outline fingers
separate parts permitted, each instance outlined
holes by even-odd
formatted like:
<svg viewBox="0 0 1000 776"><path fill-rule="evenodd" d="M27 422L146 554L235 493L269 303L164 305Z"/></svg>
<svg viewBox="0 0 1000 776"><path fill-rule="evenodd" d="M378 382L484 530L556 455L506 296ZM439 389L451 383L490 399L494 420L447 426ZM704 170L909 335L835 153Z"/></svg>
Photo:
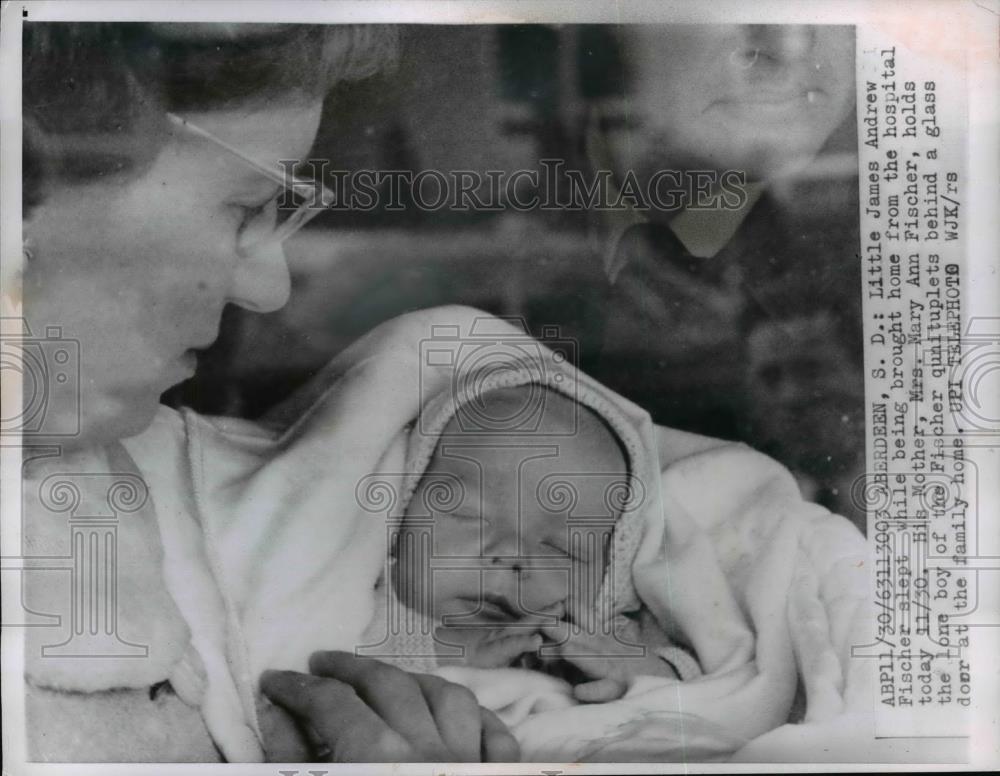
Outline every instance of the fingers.
<svg viewBox="0 0 1000 776"><path fill-rule="evenodd" d="M554 625L542 625L539 630L551 643L544 645L543 654L554 651L565 657L599 657L605 655L616 646L617 642L610 634L592 633L566 622L562 621Z"/></svg>
<svg viewBox="0 0 1000 776"><path fill-rule="evenodd" d="M545 652L554 651L561 654L567 645L570 633L569 624L563 620L553 625L541 625L540 632L552 643L545 645Z"/></svg>
<svg viewBox="0 0 1000 776"><path fill-rule="evenodd" d="M313 759L308 743L291 715L280 706L265 701L259 705L258 720L262 735L267 762L307 762Z"/></svg>
<svg viewBox="0 0 1000 776"><path fill-rule="evenodd" d="M508 666L518 657L526 652L535 653L541 645L543 640L540 633L516 633L503 636L492 641L477 645L473 654L468 657L468 664L476 667L491 668Z"/></svg>
<svg viewBox="0 0 1000 776"><path fill-rule="evenodd" d="M485 708L480 707L480 718L482 735L480 755L482 762L520 762L520 748L516 740L507 727L493 712Z"/></svg>
<svg viewBox="0 0 1000 776"><path fill-rule="evenodd" d="M621 647L619 643L607 637L582 634L570 638L568 624L561 624L553 626L544 626L541 631L555 643L545 645L541 654L555 654L575 666L588 676L596 679L603 678L618 672L620 657L613 657Z"/></svg>
<svg viewBox="0 0 1000 776"><path fill-rule="evenodd" d="M570 623L563 619L561 619L552 624L544 624L540 625L539 630L548 637L553 640L557 640L561 641L566 639L569 634Z"/></svg>
<svg viewBox="0 0 1000 776"><path fill-rule="evenodd" d="M360 659L343 652L317 652L309 662L315 675L286 671L268 671L261 678L261 688L267 697L294 716L316 750L339 762L480 762L517 762L521 754L516 741L500 719L479 705L471 690L438 677L422 674L410 674L377 661ZM300 761L306 759L295 747L302 748L301 735L296 739L295 725L277 717L265 721L269 757Z"/></svg>
<svg viewBox="0 0 1000 776"><path fill-rule="evenodd" d="M268 671L263 674L260 685L263 693L290 712L320 745L328 749L330 760L344 762L405 762L423 756L364 703L349 684L333 679L288 671Z"/></svg>
<svg viewBox="0 0 1000 776"><path fill-rule="evenodd" d="M615 678L604 678L573 686L573 693L575 698L582 703L603 703L619 699L624 695L627 689L627 684Z"/></svg>
<svg viewBox="0 0 1000 776"><path fill-rule="evenodd" d="M456 760L460 762L479 762L481 757L483 732L479 705L473 693L465 687L429 674L411 674L412 678L420 685L441 738Z"/></svg>
<svg viewBox="0 0 1000 776"><path fill-rule="evenodd" d="M421 688L413 675L395 667L375 660L360 658L345 652L327 651L315 653L310 659L310 671L319 676L333 678L350 686L369 710L414 747L428 761L453 761L455 757L446 744Z"/></svg>

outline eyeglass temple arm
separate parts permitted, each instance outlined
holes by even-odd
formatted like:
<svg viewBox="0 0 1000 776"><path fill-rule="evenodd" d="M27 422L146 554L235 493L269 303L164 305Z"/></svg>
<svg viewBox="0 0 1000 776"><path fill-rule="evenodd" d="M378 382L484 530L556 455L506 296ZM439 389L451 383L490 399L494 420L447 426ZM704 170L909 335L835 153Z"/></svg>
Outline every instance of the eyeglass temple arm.
<svg viewBox="0 0 1000 776"><path fill-rule="evenodd" d="M320 189L324 195L329 194L327 187L321 181L312 181L292 175L288 175L284 169L276 165L270 166L263 164L245 154L225 141L206 130L174 113L167 112L166 116L173 124L194 135L213 143L253 168L274 182L290 188L295 186L308 188L311 192ZM325 195L323 201L330 201Z"/></svg>

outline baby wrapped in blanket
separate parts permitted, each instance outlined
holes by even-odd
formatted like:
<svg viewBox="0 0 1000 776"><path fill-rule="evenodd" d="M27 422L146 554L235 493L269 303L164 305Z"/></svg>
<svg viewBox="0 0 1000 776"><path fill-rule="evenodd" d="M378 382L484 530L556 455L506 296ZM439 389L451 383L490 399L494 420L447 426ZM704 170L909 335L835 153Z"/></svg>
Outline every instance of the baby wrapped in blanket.
<svg viewBox="0 0 1000 776"><path fill-rule="evenodd" d="M604 703L620 699L641 676L659 677L669 683L691 680L703 675L692 646L669 622L662 624L632 593L631 570L651 489L655 495L658 477L646 485L633 472L657 472L642 459L648 455L625 416L562 374L553 377L521 366L486 382L502 385L443 407L429 406L428 412L438 414L415 427L410 453L403 520L395 540L380 615L397 620L376 624L388 637L380 643L382 657L405 667L430 670L475 689L481 702L495 710L529 746L531 760L558 760L564 755L566 728L552 713L584 703ZM665 708L646 719L647 732L657 731L657 759L714 759L747 743L739 735L696 715ZM619 709L609 708L606 722L621 727L609 738L616 741L636 726L637 719L622 720ZM573 755L578 758L597 754L610 740L600 731ZM705 655L710 662L727 647L714 643ZM699 589L676 592L697 597Z"/></svg>
<svg viewBox="0 0 1000 776"><path fill-rule="evenodd" d="M451 385L425 402L408 436L392 558L378 589L380 606L358 651L416 670L431 671L469 687L512 728L526 761L687 761L720 759L802 713L793 707L801 677L816 713L843 688L841 655L865 593L859 564L819 588L813 572L864 556L862 537L843 520L802 501L790 476L767 458L736 444L692 451L697 438L674 431L666 449L645 413L540 349L505 358L465 357L457 343Z"/></svg>
<svg viewBox="0 0 1000 776"><path fill-rule="evenodd" d="M689 760L722 755L740 740L752 741L787 722L799 676L806 687L805 723L839 720L851 708L865 707L869 662L849 660L850 646L868 639L866 549L862 536L846 521L802 500L792 477L775 462L743 446L652 426L646 413L583 375L507 323L467 308L451 307L415 313L387 322L347 349L308 386L261 421L214 418L163 409L149 430L123 444L129 460L150 489L148 538L163 559L153 565L142 555L121 553L118 575L122 602L118 638L149 646L157 661L39 657L39 643L29 643L27 674L34 687L66 694L155 686L167 679L182 701L199 709L214 743L229 761L260 761L265 755L258 676L266 669L306 670L311 652L337 648L395 660L463 682L510 723L527 760ZM467 416L492 391L520 386L564 397L559 413L576 407L584 453L612 453L577 468L596 477L567 477L543 432L535 435L534 482L542 525L563 526L562 542L548 548L544 530L531 553L553 555L545 584L522 592L493 589L492 612L462 601L467 578L440 565L479 569L483 555L433 558L433 577L456 578L440 639L419 624L389 629L399 597L410 599L415 616L432 596L409 593L405 558L387 569L388 541L395 536L400 551L419 531L432 484L413 497L435 455L447 452L446 426ZM528 622L526 648L504 629L472 628L483 617L505 617L508 604ZM543 579L540 557L516 574L508 547L489 555L508 579ZM55 611L64 593L45 576L28 592L37 611ZM385 481L397 497L379 505L369 498L367 483ZM36 530L60 527L34 502L25 505ZM579 491L576 505L559 507L560 477ZM590 543L596 562L575 563L573 541ZM628 486L605 505L599 498L625 471ZM480 668L475 662L504 663L509 657L523 667ZM173 618L155 595L167 593L177 610ZM483 504L484 518L510 517ZM100 749L86 756L100 762L114 757ZM45 644L43 629L29 629L29 638ZM546 421L559 431L558 413Z"/></svg>

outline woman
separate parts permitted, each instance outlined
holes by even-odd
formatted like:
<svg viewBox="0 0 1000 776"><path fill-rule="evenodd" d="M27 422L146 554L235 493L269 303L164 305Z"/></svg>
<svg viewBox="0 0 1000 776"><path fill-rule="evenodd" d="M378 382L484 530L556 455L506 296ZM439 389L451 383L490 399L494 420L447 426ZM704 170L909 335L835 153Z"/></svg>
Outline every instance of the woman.
<svg viewBox="0 0 1000 776"><path fill-rule="evenodd" d="M25 555L78 560L73 547L89 541L79 564L107 563L117 576L98 606L67 605L64 579L51 573L25 574L24 608L35 613L62 613L74 627L61 644L45 628L27 628L27 715L31 759L71 761L310 760L373 761L518 760L518 746L504 726L466 690L434 676L412 674L340 652L319 652L309 662L310 672L266 672L258 686L273 703L260 705L250 661L219 647L239 615L216 576L186 577L183 570L226 568L227 558L180 564L171 547L210 554L209 527L250 517L295 543L311 542L313 535L296 529L307 515L314 526L334 523L317 460L334 480L354 464L355 451L335 441L344 421L323 402L325 374L269 417L289 429L264 457L236 458L254 445L252 424L237 421L215 437L233 445L197 446L191 436L211 423L158 406L160 393L191 375L199 352L214 340L226 304L266 313L285 304L289 282L281 242L314 211L277 208L286 183L275 164L306 155L317 131L322 100L331 83L372 73L388 56L392 35L378 28L70 24L26 27L24 69L25 157L25 308L30 329L41 335L58 326L62 338L79 344L79 393L52 389L42 423L25 439ZM787 473L757 453L700 437L659 428L659 464L675 486L697 502L729 481L726 517L737 526L751 504L762 514L797 516L803 505ZM815 670L803 671L812 719L840 713L842 662L827 648ZM292 552L284 565L240 568L263 590L280 574L294 575L305 592L310 581ZM213 493L211 521L206 522L197 472L206 466L238 473ZM818 507L807 510L853 554L862 540ZM812 567L825 573L839 558L813 541ZM289 627L262 629L270 638L294 642L298 634ZM785 593L767 600L784 632ZM305 180L289 185L308 202L316 189ZM806 539L801 525L792 519L788 534ZM195 459L194 450L215 450L210 460ZM795 677L795 662L786 658L780 668ZM843 598L850 607L865 599L855 592ZM697 485L699 465L713 486ZM248 540L238 533L231 539L240 551ZM272 536L266 531L253 538L266 545ZM719 470L715 453L732 463ZM650 585L666 589L655 573Z"/></svg>
<svg viewBox="0 0 1000 776"><path fill-rule="evenodd" d="M393 57L394 33L384 28L241 25L72 24L26 24L24 42L25 313L32 332L59 325L63 337L79 341L79 396L48 404L40 433L25 438L25 445L56 442L63 455L37 462L26 449L26 492L52 472L133 472L137 469L118 440L142 433L157 414L159 394L192 374L198 353L216 338L223 309L229 303L262 313L280 308L289 296L289 277L277 226L277 197L285 188L222 145L238 146L244 157L267 162L305 157L317 131L323 97L335 82L370 75ZM28 659L27 701L30 760L206 761L220 759L198 710L182 702L164 682L184 657L186 627L161 580L163 560L149 503L118 527L118 557L147 572L118 578L119 630L130 626L148 648L145 660L127 662L135 650L59 667L59 653L41 645L42 660ZM281 673L266 677L262 689L305 724L315 750L309 752L289 717L271 706L262 723L267 754L277 760L312 760L328 754L342 760L517 760L516 745L503 726L461 687L337 653L316 656L312 675ZM64 517L30 515L25 546L67 556ZM41 574L36 585L26 574L26 605L38 600L42 612L66 609ZM120 671L102 684L102 670L114 663L137 666L122 687ZM287 451L274 468L293 464L305 445ZM283 503L282 493L272 490L272 509ZM191 131L188 122L224 144Z"/></svg>

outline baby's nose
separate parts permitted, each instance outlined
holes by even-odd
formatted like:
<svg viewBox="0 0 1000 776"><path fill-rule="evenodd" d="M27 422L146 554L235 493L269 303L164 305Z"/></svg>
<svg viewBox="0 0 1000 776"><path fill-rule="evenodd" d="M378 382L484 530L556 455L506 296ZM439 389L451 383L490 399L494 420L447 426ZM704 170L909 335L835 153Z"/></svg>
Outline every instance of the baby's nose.
<svg viewBox="0 0 1000 776"><path fill-rule="evenodd" d="M517 604L517 608L533 614L561 617L565 615L567 598L571 597L569 587L571 583L568 575L559 571L546 568L536 568L530 564L519 565L515 563L492 568L484 580L486 589L501 595Z"/></svg>

